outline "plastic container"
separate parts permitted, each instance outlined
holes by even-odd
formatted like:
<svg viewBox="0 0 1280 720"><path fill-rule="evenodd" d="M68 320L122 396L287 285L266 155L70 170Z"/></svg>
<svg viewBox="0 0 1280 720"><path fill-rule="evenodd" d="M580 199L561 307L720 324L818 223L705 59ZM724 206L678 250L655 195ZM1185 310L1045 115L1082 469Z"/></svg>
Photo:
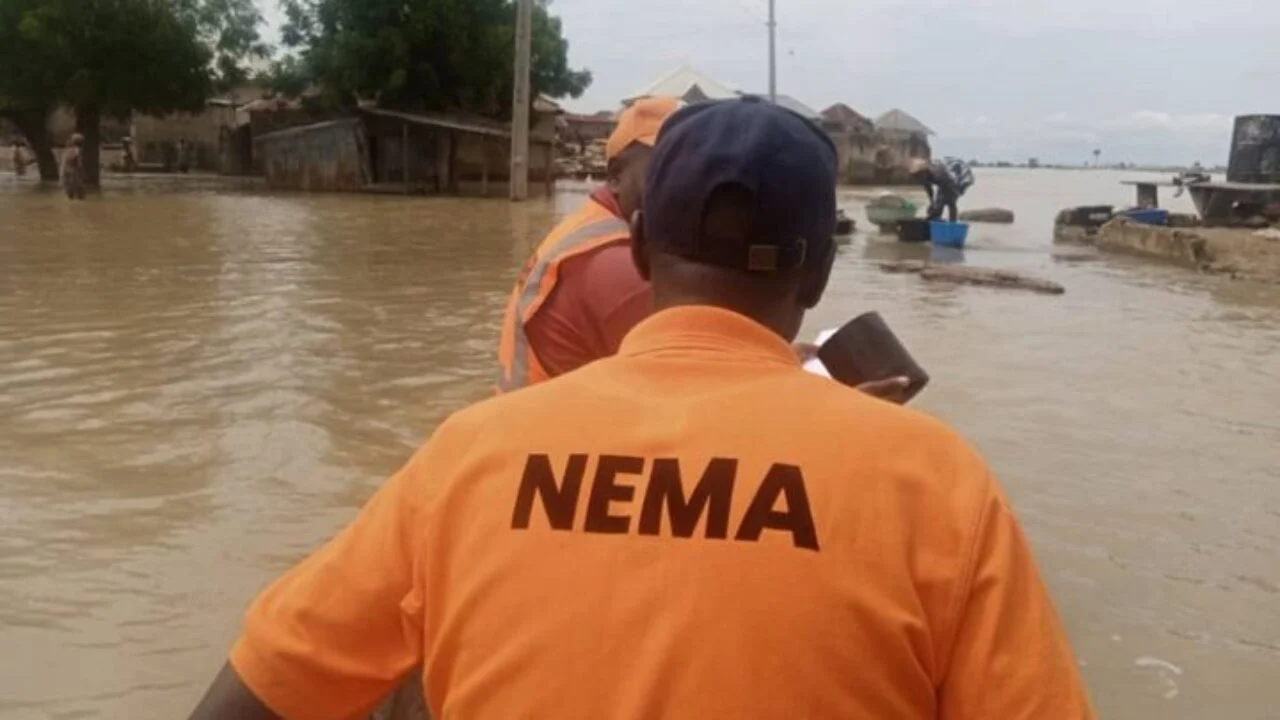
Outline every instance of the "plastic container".
<svg viewBox="0 0 1280 720"><path fill-rule="evenodd" d="M930 223L930 236L933 244L945 247L961 248L965 246L969 227L968 223L956 222L957 223L934 221Z"/></svg>
<svg viewBox="0 0 1280 720"><path fill-rule="evenodd" d="M930 222L927 220L918 219L899 221L897 231L898 239L903 242L927 242L930 238Z"/></svg>
<svg viewBox="0 0 1280 720"><path fill-rule="evenodd" d="M859 316L847 323L821 345L817 356L835 380L852 387L868 382L900 377L908 378L909 384L904 394L904 403L917 394L929 383L929 376L914 359L878 313L870 312Z"/></svg>
<svg viewBox="0 0 1280 720"><path fill-rule="evenodd" d="M1167 209L1153 208L1137 208L1124 211L1122 215L1136 222L1154 225L1166 225L1168 222L1169 213Z"/></svg>

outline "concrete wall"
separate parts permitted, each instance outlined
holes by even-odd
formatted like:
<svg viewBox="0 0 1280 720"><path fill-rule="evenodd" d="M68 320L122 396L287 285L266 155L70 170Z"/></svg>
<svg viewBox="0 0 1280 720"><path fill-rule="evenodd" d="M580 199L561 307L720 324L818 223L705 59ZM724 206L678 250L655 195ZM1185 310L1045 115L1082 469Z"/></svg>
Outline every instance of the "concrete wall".
<svg viewBox="0 0 1280 720"><path fill-rule="evenodd" d="M1107 223L1096 234L1098 248L1165 260L1187 268L1280 284L1280 238L1275 237L1275 231L1259 231L1251 229L1199 228L1189 229L1141 224L1120 217Z"/></svg>
<svg viewBox="0 0 1280 720"><path fill-rule="evenodd" d="M344 119L281 131L255 139L255 160L259 162L269 187L310 191L359 191L368 183L368 171L363 151L364 141L362 128L359 119Z"/></svg>
<svg viewBox="0 0 1280 720"><path fill-rule="evenodd" d="M1118 218L1107 223L1099 231L1096 237L1096 245L1101 249L1133 253L1168 260L1190 267L1198 267L1201 263L1209 261L1207 241L1204 236L1195 231L1138 223L1122 218Z"/></svg>

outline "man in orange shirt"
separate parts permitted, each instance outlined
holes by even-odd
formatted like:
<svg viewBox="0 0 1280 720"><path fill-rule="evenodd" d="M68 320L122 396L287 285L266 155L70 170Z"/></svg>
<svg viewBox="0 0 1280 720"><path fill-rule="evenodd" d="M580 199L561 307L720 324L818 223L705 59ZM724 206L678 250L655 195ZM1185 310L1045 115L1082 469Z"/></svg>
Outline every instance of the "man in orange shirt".
<svg viewBox="0 0 1280 720"><path fill-rule="evenodd" d="M648 97L637 100L619 116L617 126L606 143L607 184L594 190L584 207L563 220L546 237L528 261L512 293L504 317L499 347L499 390L510 391L552 378L616 353L625 335L653 311L649 283L641 276L631 258L629 222L642 203L644 179L654 143L664 121L683 104L673 97ZM858 389L886 400L903 402L908 379L889 378L866 383ZM816 345L798 344L795 349L803 358L816 353Z"/></svg>
<svg viewBox="0 0 1280 720"><path fill-rule="evenodd" d="M1093 717L1072 653L1018 524L983 460L938 421L803 372L789 344L822 294L833 264L836 158L831 142L801 116L749 98L689 107L671 117L654 152L632 251L641 274L652 279L655 312L627 336L618 354L551 381L481 403L452 416L334 540L269 587L253 604L227 666L195 713L195 718L348 718L367 710L410 668L422 661L425 693L435 718L845 718L1063 720Z"/></svg>
<svg viewBox="0 0 1280 720"><path fill-rule="evenodd" d="M651 312L649 284L640 276L631 260L628 222L640 206L644 177L655 140L663 121L681 105L677 99L669 97L640 98L622 113L606 145L607 184L595 190L582 209L564 219L545 239L530 258L513 291L504 319L500 344L501 390L513 390L559 375L616 352L625 334Z"/></svg>

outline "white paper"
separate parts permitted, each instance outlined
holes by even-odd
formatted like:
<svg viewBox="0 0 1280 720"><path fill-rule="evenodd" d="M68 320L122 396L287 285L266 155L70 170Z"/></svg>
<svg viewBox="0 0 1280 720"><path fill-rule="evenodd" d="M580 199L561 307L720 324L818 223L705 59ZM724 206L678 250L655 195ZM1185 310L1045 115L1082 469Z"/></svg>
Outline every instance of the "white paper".
<svg viewBox="0 0 1280 720"><path fill-rule="evenodd" d="M807 372L827 378L831 378L829 371L821 361L815 356L804 363L803 367ZM815 343L819 348L833 336L837 333L839 328L821 330L817 337Z"/></svg>

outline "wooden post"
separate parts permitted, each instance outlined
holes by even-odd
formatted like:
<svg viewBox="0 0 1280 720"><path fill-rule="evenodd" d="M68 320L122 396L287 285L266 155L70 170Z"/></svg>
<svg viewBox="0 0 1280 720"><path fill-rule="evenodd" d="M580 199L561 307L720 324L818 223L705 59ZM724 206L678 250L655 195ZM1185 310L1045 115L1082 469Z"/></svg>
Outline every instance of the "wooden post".
<svg viewBox="0 0 1280 720"><path fill-rule="evenodd" d="M1153 183L1139 183L1137 186L1137 206L1144 208L1159 208L1158 193L1158 187Z"/></svg>
<svg viewBox="0 0 1280 720"><path fill-rule="evenodd" d="M407 121L402 124L402 167L403 191L407 196L410 192L409 183L409 125Z"/></svg>
<svg viewBox="0 0 1280 720"><path fill-rule="evenodd" d="M533 0L517 0L517 17L515 27L515 56L510 168L510 199L523 202L528 197L528 167L530 108L531 31Z"/></svg>
<svg viewBox="0 0 1280 720"><path fill-rule="evenodd" d="M554 141L546 145L546 162L544 167L545 193L547 197L551 197L554 193L555 177L554 171L555 149Z"/></svg>
<svg viewBox="0 0 1280 720"><path fill-rule="evenodd" d="M487 135L481 135L482 161L481 196L488 197L489 191L489 162L490 154L489 150L490 142Z"/></svg>

